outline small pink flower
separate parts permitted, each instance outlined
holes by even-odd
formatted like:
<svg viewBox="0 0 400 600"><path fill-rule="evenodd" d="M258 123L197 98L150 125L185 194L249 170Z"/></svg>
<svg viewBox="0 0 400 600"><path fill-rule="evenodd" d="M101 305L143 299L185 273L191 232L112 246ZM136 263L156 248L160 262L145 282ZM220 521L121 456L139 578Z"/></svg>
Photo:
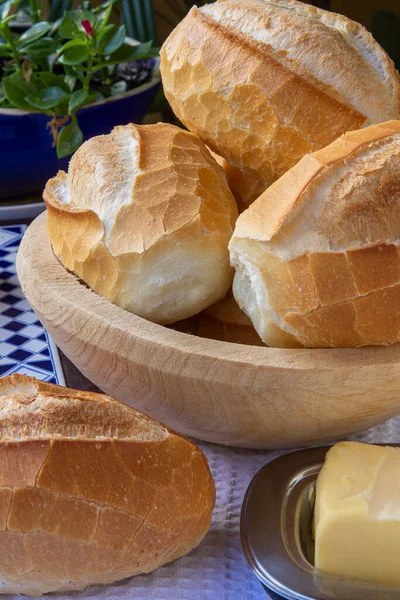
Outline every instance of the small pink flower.
<svg viewBox="0 0 400 600"><path fill-rule="evenodd" d="M88 36L91 36L93 32L93 27L90 22L89 20L84 20L80 22L85 31Z"/></svg>

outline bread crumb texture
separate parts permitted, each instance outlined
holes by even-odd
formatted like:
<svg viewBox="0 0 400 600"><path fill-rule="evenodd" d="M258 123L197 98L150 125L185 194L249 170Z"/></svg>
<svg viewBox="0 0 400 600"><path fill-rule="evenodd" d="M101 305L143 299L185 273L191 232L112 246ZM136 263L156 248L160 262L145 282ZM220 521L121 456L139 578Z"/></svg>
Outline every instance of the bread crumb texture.
<svg viewBox="0 0 400 600"><path fill-rule="evenodd" d="M269 345L321 347L346 347L396 343L400 335L400 260L399 256L400 220L400 121L394 121L346 134L325 149L306 157L272 186L240 217L230 246L232 263L236 269L234 288L236 300L252 319L261 338Z"/></svg>
<svg viewBox="0 0 400 600"><path fill-rule="evenodd" d="M0 592L36 595L54 591L79 590L91 584L105 583L152 570L184 554L198 544L208 530L215 499L215 488L205 457L194 444L164 427L152 419L104 395L74 391L21 376L0 379Z"/></svg>

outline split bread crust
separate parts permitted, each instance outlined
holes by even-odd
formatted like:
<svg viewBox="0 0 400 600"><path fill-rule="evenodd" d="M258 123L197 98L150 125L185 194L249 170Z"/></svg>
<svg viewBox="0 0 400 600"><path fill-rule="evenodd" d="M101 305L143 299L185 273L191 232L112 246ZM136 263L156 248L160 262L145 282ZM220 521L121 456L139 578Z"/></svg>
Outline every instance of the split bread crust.
<svg viewBox="0 0 400 600"><path fill-rule="evenodd" d="M236 271L233 289L238 304L251 319L262 340L270 346L287 347L351 347L396 343L400 338L400 121L393 121L347 133L325 148L303 158L260 196L239 218L230 244L231 262Z"/></svg>
<svg viewBox="0 0 400 600"><path fill-rule="evenodd" d="M105 395L68 389L19 375L0 379L0 593L36 596L49 592L80 590L89 585L107 583L141 573L147 573L184 554L197 545L208 531L215 500L215 487L205 456L196 445L151 418Z"/></svg>
<svg viewBox="0 0 400 600"><path fill-rule="evenodd" d="M255 197L253 192L261 192L307 154L324 147L347 131L400 117L400 78L390 58L365 28L343 16L293 0L224 0L199 8L194 7L164 43L161 53L161 71L165 93L175 113L188 129L199 136L214 151L244 173L241 177L235 172L231 184L236 196L242 196L247 206ZM248 182L243 191L243 180Z"/></svg>
<svg viewBox="0 0 400 600"><path fill-rule="evenodd" d="M235 200L228 186L224 172L201 141L195 135L172 125L159 123L155 125L130 125L117 127L108 135L95 137L84 143L71 159L68 174L62 171L47 183L44 194L48 217L47 228L54 252L64 266L89 285L92 290L119 306L148 320L162 324L172 323L192 316L223 298L231 285L234 273L229 264L228 244L238 214Z"/></svg>

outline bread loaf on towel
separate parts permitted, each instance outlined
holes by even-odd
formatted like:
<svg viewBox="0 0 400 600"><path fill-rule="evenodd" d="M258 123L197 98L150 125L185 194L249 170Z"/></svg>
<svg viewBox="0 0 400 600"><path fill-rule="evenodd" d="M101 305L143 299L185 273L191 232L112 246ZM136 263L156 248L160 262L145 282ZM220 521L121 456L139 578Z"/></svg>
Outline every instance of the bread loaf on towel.
<svg viewBox="0 0 400 600"><path fill-rule="evenodd" d="M67 389L19 375L0 379L0 593L34 595L80 589L92 584L106 583L140 573L149 572L186 553L199 543L208 530L215 499L214 483L205 457L195 445L152 419L105 395Z"/></svg>
<svg viewBox="0 0 400 600"><path fill-rule="evenodd" d="M65 267L76 274L100 295L121 307L154 322L166 324L192 316L223 298L232 283L233 271L229 264L228 244L237 215L237 207L221 167L217 164L204 144L193 134L168 124L139 126L131 125L116 128L108 135L92 138L81 146L71 160L68 174L62 171L48 182L44 194L48 212L48 233L55 253Z"/></svg>
<svg viewBox="0 0 400 600"><path fill-rule="evenodd" d="M245 172L245 177L263 190L306 154L324 147L345 132L371 124L400 118L400 78L391 60L368 32L360 25L342 16L293 0L224 0L198 8L194 7L165 42L161 54L161 69L165 93L176 115L192 132L197 134L216 152ZM241 195L240 188L242 181L233 180L233 190ZM254 199L250 189L247 201Z"/></svg>
<svg viewBox="0 0 400 600"><path fill-rule="evenodd" d="M306 156L269 188L239 218L230 244L231 262L236 270L233 289L238 304L250 317L262 340L270 346L345 347L396 343L400 337L400 121L393 121L345 134L326 148Z"/></svg>

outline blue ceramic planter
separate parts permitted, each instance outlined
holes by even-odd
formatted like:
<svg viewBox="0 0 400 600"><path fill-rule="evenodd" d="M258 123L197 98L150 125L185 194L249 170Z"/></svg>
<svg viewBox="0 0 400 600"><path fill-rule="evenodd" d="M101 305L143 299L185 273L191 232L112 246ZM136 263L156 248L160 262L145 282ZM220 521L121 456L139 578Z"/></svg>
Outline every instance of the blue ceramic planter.
<svg viewBox="0 0 400 600"><path fill-rule="evenodd" d="M52 137L47 126L50 119L47 115L11 109L1 109L0 114L0 200L32 195L41 193L47 180L60 170L68 167L69 157L59 160L52 145ZM127 124L131 122L140 123L156 95L160 84L160 76L154 76L152 81L116 98L111 98L99 103L82 109L78 112L79 122L85 140L97 135L109 133L114 126Z"/></svg>

